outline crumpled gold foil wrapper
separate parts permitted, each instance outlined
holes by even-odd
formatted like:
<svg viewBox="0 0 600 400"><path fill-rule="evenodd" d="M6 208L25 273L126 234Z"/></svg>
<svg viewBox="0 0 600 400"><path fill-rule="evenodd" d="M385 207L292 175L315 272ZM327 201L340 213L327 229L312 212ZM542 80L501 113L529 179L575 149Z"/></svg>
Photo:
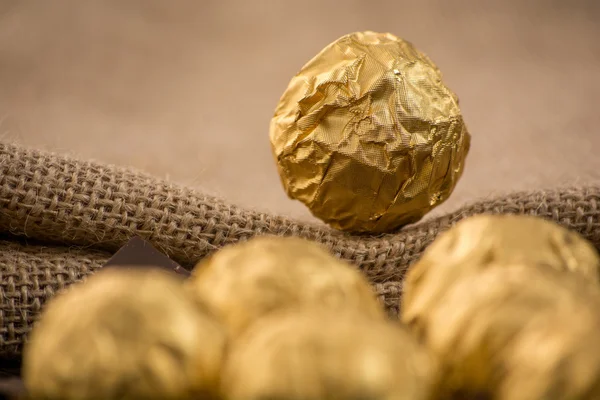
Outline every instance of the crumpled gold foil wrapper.
<svg viewBox="0 0 600 400"><path fill-rule="evenodd" d="M427 400L436 365L435 359L402 327L389 321L365 319L363 315L351 312L333 313L327 310L307 308L299 311L275 313L260 321L236 341L232 343L224 370L222 381L224 393L228 399L258 400L262 399L315 400L331 399L342 400L350 399L393 400Z"/></svg>
<svg viewBox="0 0 600 400"><path fill-rule="evenodd" d="M386 318L383 306L377 299L374 291L365 276L353 266L336 258L320 245L314 242L294 237L262 236L224 248L198 263L186 283L186 289L190 294L209 306L229 330L231 337L236 337L258 320L273 312L289 309L298 309L309 306L340 311L351 309L370 319L381 320Z"/></svg>
<svg viewBox="0 0 600 400"><path fill-rule="evenodd" d="M463 220L439 236L426 250L420 259L410 267L405 277L401 308L402 320L417 330L421 320L440 302L442 297L452 286L461 277L489 268L500 263L521 263L539 266L550 269L570 272L581 276L597 286L600 281L600 257L594 246L578 234L563 227L554 222L538 217L519 215L479 215Z"/></svg>
<svg viewBox="0 0 600 400"><path fill-rule="evenodd" d="M185 296L181 279L174 274L157 269L129 268L114 268L99 271L85 281L74 285L48 302L39 320L34 327L24 349L23 378L29 396L33 399L50 399L63 400L156 399L185 400L199 398L218 398L220 373L227 340L225 330L207 308L197 301Z"/></svg>
<svg viewBox="0 0 600 400"><path fill-rule="evenodd" d="M461 175L470 145L470 137L460 112L457 96L442 83L441 73L433 62L410 43L388 33L358 32L340 38L328 46L304 66L292 80L281 98L271 122L270 138L282 183L289 197L302 201L315 216L337 229L355 232L386 232L417 221L433 208L448 198Z"/></svg>
<svg viewBox="0 0 600 400"><path fill-rule="evenodd" d="M568 399L592 400L600 398L600 338L598 334L600 327L600 288L579 275L540 266L516 263L512 264L499 264L463 277L448 291L439 304L428 316L423 341L440 362L439 372L434 381L434 392L431 400L483 398L503 400Z"/></svg>

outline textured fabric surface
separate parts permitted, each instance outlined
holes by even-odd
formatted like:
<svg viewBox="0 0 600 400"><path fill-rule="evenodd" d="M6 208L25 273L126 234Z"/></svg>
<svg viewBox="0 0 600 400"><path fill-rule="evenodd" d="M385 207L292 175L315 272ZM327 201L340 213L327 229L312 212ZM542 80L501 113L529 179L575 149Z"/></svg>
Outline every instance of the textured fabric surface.
<svg viewBox="0 0 600 400"><path fill-rule="evenodd" d="M27 335L40 313L45 302L61 290L73 283L78 282L101 268L110 256L111 253L78 247L50 246L5 240L0 241L0 358L15 358L19 356ZM382 284L376 284L374 288L380 301L384 304L391 316L397 316L400 282L389 282ZM4 368L0 362L0 374Z"/></svg>
<svg viewBox="0 0 600 400"><path fill-rule="evenodd" d="M28 244L0 239L0 357L11 357L19 355L26 336L46 301L58 292L74 282L79 281L102 266L109 257L109 253L65 247L52 247Z"/></svg>
<svg viewBox="0 0 600 400"><path fill-rule="evenodd" d="M133 236L139 235L184 266L190 267L202 257L223 246L258 235L267 234L302 237L321 242L338 256L358 266L375 282L399 280L410 263L415 260L438 233L465 216L482 213L526 213L553 219L579 232L598 245L599 241L598 223L600 187L585 187L546 191L521 192L472 204L452 213L405 228L397 233L370 237L345 234L317 224L301 223L288 218L245 210L218 199L144 175L113 167L73 159L7 144L0 144L0 230L40 240L89 246L114 252Z"/></svg>
<svg viewBox="0 0 600 400"><path fill-rule="evenodd" d="M100 267L107 258L133 236L141 236L188 269L201 258L228 244L267 234L302 237L322 243L337 256L352 263L366 274L391 316L397 316L402 277L407 268L438 235L460 219L480 213L512 213L536 215L553 220L581 234L596 246L600 247L600 188L591 186L559 190L522 192L474 203L448 215L434 218L395 233L375 237L353 236L335 231L321 225L302 223L286 218L245 210L218 199L141 174L118 168L0 143L0 231L12 235L13 240L0 242L1 295L0 300L0 355L19 354L24 338L45 301L59 289L82 278ZM47 246L22 244L24 239L44 242Z"/></svg>

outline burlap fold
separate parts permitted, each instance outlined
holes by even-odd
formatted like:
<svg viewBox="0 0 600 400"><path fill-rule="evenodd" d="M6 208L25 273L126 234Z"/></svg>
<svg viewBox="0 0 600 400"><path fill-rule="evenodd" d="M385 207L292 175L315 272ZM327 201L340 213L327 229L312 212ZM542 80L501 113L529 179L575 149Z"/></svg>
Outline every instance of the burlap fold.
<svg viewBox="0 0 600 400"><path fill-rule="evenodd" d="M582 234L596 244L600 244L598 228L600 188L588 187L517 193L472 204L453 213L406 228L397 233L370 237L350 236L323 226L301 223L287 218L242 209L216 198L148 176L119 168L0 143L0 230L41 240L89 246L114 252L133 236L138 235L146 239L182 265L189 267L206 255L225 245L263 234L298 236L321 242L337 255L361 268L372 280L378 282L399 280L408 266L439 233L464 217L482 213L525 213L550 218Z"/></svg>
<svg viewBox="0 0 600 400"><path fill-rule="evenodd" d="M0 355L18 355L27 333L45 301L59 289L86 276L101 266L110 255L135 235L141 236L188 269L201 258L225 245L265 234L302 237L323 243L336 255L360 268L371 281L391 316L397 315L402 278L406 269L439 234L461 219L475 214L488 213L530 214L552 219L584 236L598 247L600 243L599 216L600 187L585 187L516 193L471 204L455 212L408 227L396 233L371 237L354 236L335 231L323 226L301 223L287 218L242 209L215 198L135 172L7 144L0 144L0 231L14 238L0 242L1 295L0 300ZM47 245L27 245L17 241L16 237L40 241Z"/></svg>

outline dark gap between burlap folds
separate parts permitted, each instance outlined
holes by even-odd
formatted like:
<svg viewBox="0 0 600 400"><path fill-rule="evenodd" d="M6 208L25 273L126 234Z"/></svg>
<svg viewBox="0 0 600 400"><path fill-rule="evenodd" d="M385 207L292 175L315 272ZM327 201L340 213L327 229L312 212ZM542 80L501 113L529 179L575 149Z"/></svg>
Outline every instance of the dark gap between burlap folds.
<svg viewBox="0 0 600 400"><path fill-rule="evenodd" d="M9 144L0 144L0 232L11 235L12 239L0 241L1 302L0 307L0 357L18 356L27 334L45 302L60 289L83 278L102 266L107 259L133 236L140 236L188 269L201 258L226 245L260 235L299 236L322 243L336 255L361 269L373 284L376 291L391 316L397 316L402 277L407 268L439 234L461 219L475 214L490 213L532 214L555 220L564 226L578 232L598 246L600 242L598 203L600 199L600 187L586 187L517 193L468 205L457 211L404 229L397 233L370 237L345 234L323 226L301 223L287 218L242 209L215 198L132 171L24 148ZM26 245L17 238L25 238L47 244Z"/></svg>

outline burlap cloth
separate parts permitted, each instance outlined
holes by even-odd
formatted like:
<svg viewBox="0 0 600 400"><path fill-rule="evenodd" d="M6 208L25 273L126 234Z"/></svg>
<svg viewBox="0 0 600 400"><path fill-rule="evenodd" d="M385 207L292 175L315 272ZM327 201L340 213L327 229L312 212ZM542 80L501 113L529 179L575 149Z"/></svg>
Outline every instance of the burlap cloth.
<svg viewBox="0 0 600 400"><path fill-rule="evenodd" d="M135 235L141 236L185 267L192 267L199 259L224 246L259 235L299 236L320 242L329 248L334 254L360 268L371 281L379 297L391 316L397 316L402 277L407 268L438 235L460 219L479 213L511 213L536 215L555 220L562 225L578 232L600 247L599 217L600 187L586 187L517 193L468 205L455 212L408 227L397 233L370 237L360 237L341 233L322 226L302 223L283 217L242 209L221 200L138 173L116 167L82 161L7 144L0 144L0 233L5 236L0 242L0 359L18 358L27 335L46 301L61 289L94 272L119 248Z"/></svg>

